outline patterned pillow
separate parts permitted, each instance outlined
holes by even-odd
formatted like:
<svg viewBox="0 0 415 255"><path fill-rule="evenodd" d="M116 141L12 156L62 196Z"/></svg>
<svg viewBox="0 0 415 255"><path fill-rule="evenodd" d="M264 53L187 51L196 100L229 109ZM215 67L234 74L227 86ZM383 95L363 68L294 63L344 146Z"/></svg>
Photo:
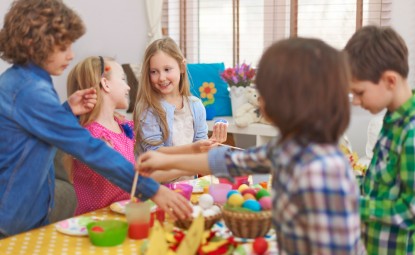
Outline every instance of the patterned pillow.
<svg viewBox="0 0 415 255"><path fill-rule="evenodd" d="M190 82L190 90L193 95L199 97L202 101L206 107L210 105L214 105L216 116L231 116L232 114L230 97L228 84L221 79L220 74L225 68L224 63L201 63L199 64L187 64L189 80Z"/></svg>

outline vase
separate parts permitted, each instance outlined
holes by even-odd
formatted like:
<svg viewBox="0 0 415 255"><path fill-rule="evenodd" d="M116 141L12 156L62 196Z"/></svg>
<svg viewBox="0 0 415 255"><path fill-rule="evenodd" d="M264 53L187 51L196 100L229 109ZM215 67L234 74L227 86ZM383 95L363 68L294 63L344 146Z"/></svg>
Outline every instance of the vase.
<svg viewBox="0 0 415 255"><path fill-rule="evenodd" d="M231 104L232 110L232 116L235 116L236 114L237 109L245 103L247 102L247 98L245 96L245 91L247 87L241 87L231 86L230 89Z"/></svg>

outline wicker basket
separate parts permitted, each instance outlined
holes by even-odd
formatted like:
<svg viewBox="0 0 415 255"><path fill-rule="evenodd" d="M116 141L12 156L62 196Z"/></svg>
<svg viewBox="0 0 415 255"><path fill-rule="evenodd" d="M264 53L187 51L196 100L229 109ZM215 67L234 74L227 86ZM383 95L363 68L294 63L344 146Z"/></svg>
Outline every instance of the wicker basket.
<svg viewBox="0 0 415 255"><path fill-rule="evenodd" d="M214 224L222 218L222 214L220 213L218 214L206 217L205 218L205 230L207 230L211 229ZM175 226L180 228L183 229L189 229L193 221L192 219L187 219L185 220L179 219L174 222Z"/></svg>
<svg viewBox="0 0 415 255"><path fill-rule="evenodd" d="M258 212L238 212L227 210L222 210L222 214L226 225L234 236L244 238L253 238L262 237L266 235L269 231L271 227L272 222L271 217L272 215L271 210Z"/></svg>

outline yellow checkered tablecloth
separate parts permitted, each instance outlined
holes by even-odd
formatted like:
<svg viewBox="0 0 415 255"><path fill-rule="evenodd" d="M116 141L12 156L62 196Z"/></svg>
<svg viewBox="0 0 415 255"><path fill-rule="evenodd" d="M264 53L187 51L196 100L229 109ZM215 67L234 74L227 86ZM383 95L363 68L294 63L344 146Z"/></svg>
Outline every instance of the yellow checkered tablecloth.
<svg viewBox="0 0 415 255"><path fill-rule="evenodd" d="M0 240L0 254L5 255L17 255L19 254L24 255L28 254L33 255L47 255L52 254L69 255L92 254L109 254L120 255L141 254L141 246L143 241L134 240L127 237L124 243L120 245L112 247L98 247L91 244L88 236L71 236L63 234L57 231L54 224L50 224L50 225L36 229ZM104 208L81 216L95 216L104 219L110 219L125 220L125 216L123 215L112 212L109 208Z"/></svg>

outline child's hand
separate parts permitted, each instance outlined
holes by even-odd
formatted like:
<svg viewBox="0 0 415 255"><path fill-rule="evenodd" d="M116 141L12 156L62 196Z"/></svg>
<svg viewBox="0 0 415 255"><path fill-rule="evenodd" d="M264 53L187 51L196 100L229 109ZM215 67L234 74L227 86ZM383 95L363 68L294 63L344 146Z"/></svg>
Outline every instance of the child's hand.
<svg viewBox="0 0 415 255"><path fill-rule="evenodd" d="M226 141L227 139L227 131L228 123L218 122L216 122L213 127L213 130L212 135L209 139L218 143L222 143Z"/></svg>
<svg viewBox="0 0 415 255"><path fill-rule="evenodd" d="M192 149L194 153L198 153L205 152L209 151L211 148L216 146L216 142L214 140L208 139L210 140L199 140L193 143L192 144Z"/></svg>
<svg viewBox="0 0 415 255"><path fill-rule="evenodd" d="M143 154L139 156L135 165L135 169L142 175L147 177L153 172L157 170L163 170L172 169L170 168L169 168L167 163L167 159L169 155L162 153L154 151L148 151Z"/></svg>
<svg viewBox="0 0 415 255"><path fill-rule="evenodd" d="M150 199L155 203L164 211L167 213L175 220L178 218L185 219L191 216L192 208L188 200L178 193L173 191L162 185L161 185L159 189L155 195Z"/></svg>
<svg viewBox="0 0 415 255"><path fill-rule="evenodd" d="M68 100L67 100L70 107L74 115L77 116L84 114L89 112L94 108L97 101L97 96L95 88L88 88L90 89L79 90L69 96Z"/></svg>

